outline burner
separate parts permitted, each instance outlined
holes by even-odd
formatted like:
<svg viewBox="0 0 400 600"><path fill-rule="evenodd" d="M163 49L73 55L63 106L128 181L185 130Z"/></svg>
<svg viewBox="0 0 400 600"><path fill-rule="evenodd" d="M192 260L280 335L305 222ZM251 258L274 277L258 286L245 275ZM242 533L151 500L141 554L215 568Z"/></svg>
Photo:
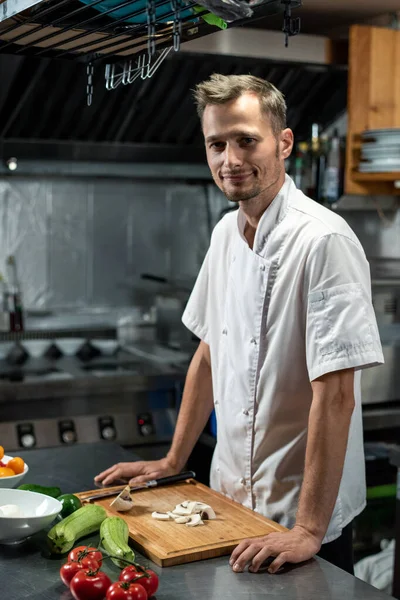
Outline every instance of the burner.
<svg viewBox="0 0 400 600"><path fill-rule="evenodd" d="M49 347L45 353L45 357L51 360L56 360L62 357L64 355L63 354L59 348L56 343L52 343Z"/></svg>
<svg viewBox="0 0 400 600"><path fill-rule="evenodd" d="M26 362L29 357L29 355L25 349L20 343L16 343L10 352L7 357L7 362L11 364L17 365L21 365Z"/></svg>
<svg viewBox="0 0 400 600"><path fill-rule="evenodd" d="M76 353L76 356L82 360L83 361L88 361L101 355L101 351L97 348L92 345L89 341L86 341L79 349Z"/></svg>

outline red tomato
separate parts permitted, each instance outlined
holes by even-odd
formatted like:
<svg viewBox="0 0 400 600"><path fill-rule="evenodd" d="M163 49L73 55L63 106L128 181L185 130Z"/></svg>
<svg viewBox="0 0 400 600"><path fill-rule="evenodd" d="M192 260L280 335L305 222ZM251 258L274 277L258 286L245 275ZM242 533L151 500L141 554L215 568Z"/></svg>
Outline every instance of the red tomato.
<svg viewBox="0 0 400 600"><path fill-rule="evenodd" d="M123 569L119 576L119 580L128 582L138 580L138 583L144 587L147 593L149 598L155 594L158 588L159 584L159 579L156 573L150 569L143 569L143 572L133 565L129 565Z"/></svg>
<svg viewBox="0 0 400 600"><path fill-rule="evenodd" d="M75 600L103 600L106 595L108 589L111 585L111 580L103 571L93 572L88 569L80 569L72 579L70 585L70 590Z"/></svg>
<svg viewBox="0 0 400 600"><path fill-rule="evenodd" d="M88 558L96 560L101 567L102 563L103 555L97 548L85 546L79 546L70 551L68 555L68 561L73 562L71 561L76 561L80 562L85 566L86 566L82 559Z"/></svg>
<svg viewBox="0 0 400 600"><path fill-rule="evenodd" d="M64 584L69 588L70 583L72 579L77 572L83 568L78 562L68 562L61 566L60 573L60 577Z"/></svg>
<svg viewBox="0 0 400 600"><path fill-rule="evenodd" d="M119 581L114 583L108 588L106 596L106 600L147 600L148 596L146 591L143 586L137 583L121 582Z"/></svg>

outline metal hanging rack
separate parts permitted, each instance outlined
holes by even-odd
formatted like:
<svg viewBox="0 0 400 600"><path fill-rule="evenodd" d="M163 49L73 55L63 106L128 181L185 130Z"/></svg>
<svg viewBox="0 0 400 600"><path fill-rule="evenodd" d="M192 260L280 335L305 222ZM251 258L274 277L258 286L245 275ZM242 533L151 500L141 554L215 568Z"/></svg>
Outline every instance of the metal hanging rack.
<svg viewBox="0 0 400 600"><path fill-rule="evenodd" d="M9 0L3 2L0 17L0 52L14 55L76 60L83 62L86 66L87 76L87 101L90 106L93 97L95 64L105 64L105 80L107 89L115 89L119 84L128 85L139 78L146 79L151 77L170 54L171 50L178 51L182 42L214 32L216 28L203 21L201 17L210 12L207 8L199 11L197 2L184 0L114 0L58 0ZM250 0L249 6L278 7L284 14L284 31L287 38L300 32L299 19L291 18L291 9L301 5L301 0L266 0L259 2ZM235 21L232 25L240 25L244 21Z"/></svg>

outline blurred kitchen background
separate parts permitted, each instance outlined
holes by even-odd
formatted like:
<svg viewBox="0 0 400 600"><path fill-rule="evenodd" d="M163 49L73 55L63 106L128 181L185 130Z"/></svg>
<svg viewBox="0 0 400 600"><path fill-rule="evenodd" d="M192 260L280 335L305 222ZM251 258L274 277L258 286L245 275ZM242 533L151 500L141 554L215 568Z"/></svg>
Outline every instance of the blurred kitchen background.
<svg viewBox="0 0 400 600"><path fill-rule="evenodd" d="M146 71L127 62L132 53L112 50L112 35L121 46L120 31L109 34L104 52L92 26L91 40L84 43L71 14L60 13L62 1L24 2L24 11L0 0L0 160L0 443L9 451L113 439L145 458L161 458L170 445L188 364L198 343L179 320L208 247L212 228L231 207L213 183L206 165L201 131L190 94L197 83L215 72L230 74L250 73L270 80L286 94L289 126L295 131L296 147L286 169L304 192L344 217L362 242L371 266L373 300L382 339L386 364L363 373L363 410L369 507L357 520L354 543L357 559L372 554L395 535L396 469L390 462L391 447L400 440L400 132L400 41L398 0L315 1L272 0L255 7L253 16L226 28L194 19L177 28L176 5L168 44L163 37L156 62ZM206 484L217 431L212 417L188 464ZM301 17L301 33L286 40L281 27L294 34ZM110 32L110 19L101 15L101 31ZM93 8L87 8L92 22L100 18Z"/></svg>

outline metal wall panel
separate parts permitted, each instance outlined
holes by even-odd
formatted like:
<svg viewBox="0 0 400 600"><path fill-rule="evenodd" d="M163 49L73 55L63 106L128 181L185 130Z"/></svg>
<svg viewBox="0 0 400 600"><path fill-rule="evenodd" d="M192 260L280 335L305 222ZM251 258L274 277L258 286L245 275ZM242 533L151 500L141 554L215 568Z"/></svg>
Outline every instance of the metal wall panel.
<svg viewBox="0 0 400 600"><path fill-rule="evenodd" d="M207 250L210 233L208 221L205 187L200 185L186 186L169 187L167 198L171 236L170 275L171 279L190 283L199 270ZM175 234L179 231L179 235Z"/></svg>
<svg viewBox="0 0 400 600"><path fill-rule="evenodd" d="M1 214L0 247L1 251L0 260L2 273L6 272L5 264L7 255L11 254L15 255L17 261L19 278L24 283L23 288L25 304L41 308L47 303L47 278L46 273L47 251L47 239L46 235L47 223L47 186L46 182L25 180L13 181L1 180L0 185L0 207Z"/></svg>
<svg viewBox="0 0 400 600"><path fill-rule="evenodd" d="M30 308L72 308L102 306L127 306L135 304L149 309L156 294L164 289L164 285L142 280L141 273L148 273L169 278L194 281L208 247L211 227L215 224L221 201L207 205L207 188L200 185L136 181L117 179L33 179L15 177L0 180L0 271L7 254L14 253L17 259L26 306Z"/></svg>
<svg viewBox="0 0 400 600"><path fill-rule="evenodd" d="M48 185L50 190L49 214L47 234L49 241L48 266L49 285L48 294L48 306L83 306L87 303L88 271L88 252L91 247L91 241L88 236L88 184L83 181L50 181Z"/></svg>
<svg viewBox="0 0 400 600"><path fill-rule="evenodd" d="M89 304L95 304L116 306L127 303L129 297L124 283L128 272L128 249L129 213L132 191L132 183L99 181L91 185L93 197L89 199L89 217L92 227L92 242L90 255L92 289L88 290L87 300Z"/></svg>

